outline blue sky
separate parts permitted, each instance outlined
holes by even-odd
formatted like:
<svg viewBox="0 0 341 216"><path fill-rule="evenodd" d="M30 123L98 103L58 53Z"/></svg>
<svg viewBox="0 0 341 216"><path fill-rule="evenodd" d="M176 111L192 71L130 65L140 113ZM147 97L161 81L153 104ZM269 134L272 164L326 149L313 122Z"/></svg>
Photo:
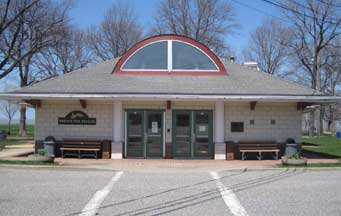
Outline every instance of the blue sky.
<svg viewBox="0 0 341 216"><path fill-rule="evenodd" d="M279 13L278 9L260 0L225 0L230 2L235 10L236 19L240 25L238 32L226 38L226 42L230 45L238 56L246 45L247 46L249 35L263 20L276 15ZM91 25L96 25L101 22L103 16L106 11L114 2L123 0L77 0L75 3L70 15L71 20L74 25L84 29ZM161 0L124 0L135 9L139 21L146 30L153 23L153 19L157 12L157 8Z"/></svg>
<svg viewBox="0 0 341 216"><path fill-rule="evenodd" d="M249 38L249 34L253 31L260 25L262 21L272 16L276 16L280 13L278 9L260 0L231 0L230 2L234 9L236 15L236 19L240 26L236 33L226 38L226 42L239 57L243 49L247 46ZM75 0L73 7L70 13L70 17L72 24L82 29L86 29L92 25L98 25L101 21L107 9L110 8L113 3L120 0ZM157 7L161 0L123 0L135 8L138 20L142 26L146 29L153 24L154 17L157 12ZM34 111L29 109L27 119L34 119ZM0 120L4 117L0 115ZM17 115L14 119L18 119Z"/></svg>

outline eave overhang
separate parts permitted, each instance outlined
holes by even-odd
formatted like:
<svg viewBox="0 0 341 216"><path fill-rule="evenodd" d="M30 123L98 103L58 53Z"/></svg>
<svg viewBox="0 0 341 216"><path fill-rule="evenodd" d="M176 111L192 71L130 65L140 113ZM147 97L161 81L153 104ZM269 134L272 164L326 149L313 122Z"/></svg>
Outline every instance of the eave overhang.
<svg viewBox="0 0 341 216"><path fill-rule="evenodd" d="M341 102L341 97L337 96L308 95L240 95L218 94L152 94L124 93L126 94L119 93L115 94L109 93L104 94L88 93L0 93L0 100L18 101L31 99L48 100L158 100L165 101L169 100L196 101L261 101L294 102L303 102L326 103L336 103Z"/></svg>

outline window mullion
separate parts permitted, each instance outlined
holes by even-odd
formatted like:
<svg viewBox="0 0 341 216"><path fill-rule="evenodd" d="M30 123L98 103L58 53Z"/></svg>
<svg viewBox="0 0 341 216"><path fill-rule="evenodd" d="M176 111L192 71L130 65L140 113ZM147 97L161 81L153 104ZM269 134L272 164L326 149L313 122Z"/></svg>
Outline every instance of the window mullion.
<svg viewBox="0 0 341 216"><path fill-rule="evenodd" d="M172 59L172 41L170 40L168 40L168 47L167 52L168 50L167 55L167 63L169 73L171 70L172 72L173 67L172 64L173 66Z"/></svg>

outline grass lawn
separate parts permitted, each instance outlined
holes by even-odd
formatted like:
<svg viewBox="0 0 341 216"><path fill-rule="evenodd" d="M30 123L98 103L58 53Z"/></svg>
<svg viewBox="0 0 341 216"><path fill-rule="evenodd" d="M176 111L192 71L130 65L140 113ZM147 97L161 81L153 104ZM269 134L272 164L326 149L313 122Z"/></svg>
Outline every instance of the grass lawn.
<svg viewBox="0 0 341 216"><path fill-rule="evenodd" d="M11 127L11 136L18 136L19 130L19 124L13 124ZM30 137L34 137L34 125L27 125L27 136ZM0 124L0 130L6 130L7 132L7 124Z"/></svg>
<svg viewBox="0 0 341 216"><path fill-rule="evenodd" d="M7 145L5 146L13 145L17 145L26 144L34 140L32 139L34 138L19 138L21 139L14 137L6 137L8 138L4 141L1 141L0 143L3 144Z"/></svg>
<svg viewBox="0 0 341 216"><path fill-rule="evenodd" d="M341 158L341 139L339 139L335 136L322 136L319 138L303 138L303 143L302 147L306 150L312 151L314 152L323 153L339 157ZM308 145L313 145L311 146L306 146Z"/></svg>
<svg viewBox="0 0 341 216"><path fill-rule="evenodd" d="M285 168L306 167L341 167L341 160L340 162L332 163L309 163L305 166L295 166L283 165L281 164L276 166L278 167Z"/></svg>
<svg viewBox="0 0 341 216"><path fill-rule="evenodd" d="M51 165L49 166L53 165L57 165L56 164L47 162L35 161L13 160L0 160L0 164L6 164L23 165Z"/></svg>

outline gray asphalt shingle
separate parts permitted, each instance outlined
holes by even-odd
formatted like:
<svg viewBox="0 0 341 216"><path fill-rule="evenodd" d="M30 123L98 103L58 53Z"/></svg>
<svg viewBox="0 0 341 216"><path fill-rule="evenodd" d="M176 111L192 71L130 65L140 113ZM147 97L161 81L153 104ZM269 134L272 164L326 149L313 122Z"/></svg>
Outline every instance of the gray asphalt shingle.
<svg viewBox="0 0 341 216"><path fill-rule="evenodd" d="M98 64L92 67L83 68L61 76L42 81L31 86L13 91L16 93L75 93L132 94L138 94L142 93L147 94L200 94L207 95L211 94L224 95L320 95L322 94L310 88L305 87L298 84L251 69L250 68L226 61L223 62L227 71L228 75L224 76L210 76L170 75L128 75L112 74L112 71L118 59L113 59Z"/></svg>

